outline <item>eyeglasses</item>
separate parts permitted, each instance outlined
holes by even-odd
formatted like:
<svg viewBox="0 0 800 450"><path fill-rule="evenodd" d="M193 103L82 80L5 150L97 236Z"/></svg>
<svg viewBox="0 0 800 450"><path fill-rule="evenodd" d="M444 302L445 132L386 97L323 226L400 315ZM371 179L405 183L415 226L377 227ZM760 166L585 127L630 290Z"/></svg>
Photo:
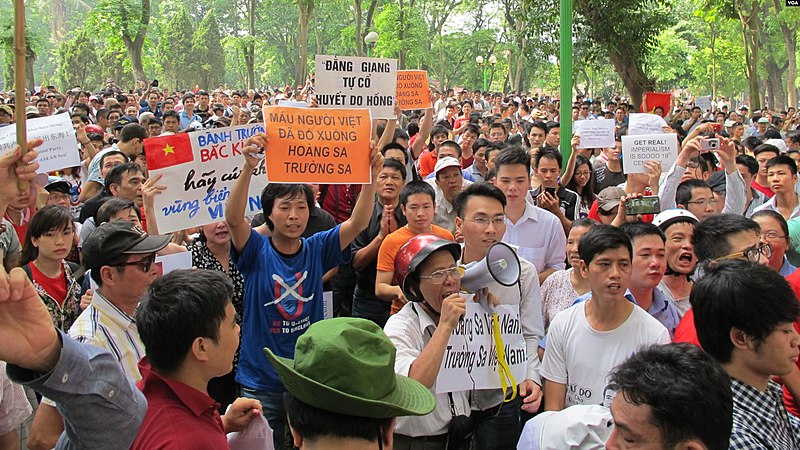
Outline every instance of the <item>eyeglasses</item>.
<svg viewBox="0 0 800 450"><path fill-rule="evenodd" d="M52 193L48 195L48 200L53 201L60 201L69 199L69 195L62 193Z"/></svg>
<svg viewBox="0 0 800 450"><path fill-rule="evenodd" d="M456 281L461 279L462 275L460 270L456 267L452 267L454 268L445 269L434 272L428 276L420 276L421 279L429 279L434 285L439 285L444 283L448 276L452 277Z"/></svg>
<svg viewBox="0 0 800 450"><path fill-rule="evenodd" d="M734 253L717 258L717 260L722 260L739 259L744 257L747 261L754 262L758 262L761 254L762 255L767 258L771 258L772 254L771 246L767 243L751 247L743 251Z"/></svg>
<svg viewBox="0 0 800 450"><path fill-rule="evenodd" d="M154 252L141 260L129 262L114 265L113 267L117 267L138 266L142 268L143 272L149 272L152 265L154 264L156 256Z"/></svg>
<svg viewBox="0 0 800 450"><path fill-rule="evenodd" d="M771 240L788 238L787 237L789 236L778 234L780 233L773 231L768 232L764 233L764 237Z"/></svg>
<svg viewBox="0 0 800 450"><path fill-rule="evenodd" d="M501 226L505 224L505 218L504 214L503 216L497 216L490 219L486 217L480 217L473 219L465 219L468 221L474 223L482 228L486 228L491 222L496 228Z"/></svg>
<svg viewBox="0 0 800 450"><path fill-rule="evenodd" d="M695 204L701 206L699 207L704 207L708 205L714 206L717 204L717 200L712 198L713 199L705 199L694 201L688 201L685 203L690 204Z"/></svg>
<svg viewBox="0 0 800 450"><path fill-rule="evenodd" d="M587 171L579 171L574 173L574 175L577 177L586 177L590 176L591 172Z"/></svg>

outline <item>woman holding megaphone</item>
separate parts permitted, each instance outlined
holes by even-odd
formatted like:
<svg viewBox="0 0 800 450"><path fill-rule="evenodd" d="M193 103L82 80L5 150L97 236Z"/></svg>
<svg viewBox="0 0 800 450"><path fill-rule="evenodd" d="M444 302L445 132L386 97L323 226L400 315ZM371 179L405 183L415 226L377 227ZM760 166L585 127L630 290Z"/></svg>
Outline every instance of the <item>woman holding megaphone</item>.
<svg viewBox="0 0 800 450"><path fill-rule="evenodd" d="M385 328L385 332L397 348L395 371L418 381L432 389L434 385L451 335L466 311L466 298L460 294L462 272L455 262L460 259L461 247L456 243L431 234L413 236L398 252L395 259L395 273L396 281L409 301L398 313L390 317ZM432 413L419 417L399 417L395 428L394 450L428 449L454 449L469 448L473 428L469 416L471 412L469 390L436 395L437 405ZM474 297L475 302L485 297L490 305L497 304L497 298L484 290Z"/></svg>

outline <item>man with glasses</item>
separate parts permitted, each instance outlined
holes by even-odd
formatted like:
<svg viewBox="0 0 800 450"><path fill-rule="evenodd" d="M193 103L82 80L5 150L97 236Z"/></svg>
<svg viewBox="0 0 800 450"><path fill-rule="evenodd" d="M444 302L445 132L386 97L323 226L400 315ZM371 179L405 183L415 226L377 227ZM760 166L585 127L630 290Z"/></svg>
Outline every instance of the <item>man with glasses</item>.
<svg viewBox="0 0 800 450"><path fill-rule="evenodd" d="M538 273L534 264L520 257L520 280L512 286L504 286L493 280L485 288L498 297L500 304L519 305L523 337L526 343L528 358L525 380L519 380L519 398L504 404L502 391L498 389L474 391L472 398L472 418L475 423L475 446L480 449L513 448L521 430L520 409L533 414L538 410L541 399L541 379L539 374L540 362L535 352L544 333ZM457 217L455 221L457 232L463 236L464 242L459 265L471 266L483 260L492 246L501 241L506 230L505 213L506 197L500 189L488 183L483 182L469 185L455 198L454 207Z"/></svg>
<svg viewBox="0 0 800 450"><path fill-rule="evenodd" d="M701 221L696 228L692 238L692 242L698 262L694 278L696 280L702 277L704 270L709 264L713 265L720 261L738 259L767 265L772 252L770 245L762 240L760 226L756 222L741 215L729 214L720 214ZM694 313L690 308L683 317L675 332L674 342L687 342L700 345L694 324Z"/></svg>
<svg viewBox="0 0 800 450"><path fill-rule="evenodd" d="M76 278L83 275L84 270L89 269L91 278L99 286L94 290L91 303L81 314L69 330L69 334L75 341L89 344L109 351L119 362L128 378L135 383L141 379L138 362L145 354L145 348L140 338L134 319L134 313L144 292L159 275L159 270L154 263L156 252L166 247L169 242L169 235L159 236L149 236L129 221L116 221L102 224L90 234L83 246L83 268L75 274ZM54 445L63 430L63 422L57 410L50 403L41 403L33 425L37 438L41 442Z"/></svg>

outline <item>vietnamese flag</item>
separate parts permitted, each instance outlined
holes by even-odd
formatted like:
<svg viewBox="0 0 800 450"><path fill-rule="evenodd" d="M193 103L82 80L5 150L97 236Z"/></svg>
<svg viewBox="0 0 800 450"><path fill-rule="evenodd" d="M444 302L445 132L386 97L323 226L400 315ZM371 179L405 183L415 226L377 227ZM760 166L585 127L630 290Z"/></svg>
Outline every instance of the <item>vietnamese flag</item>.
<svg viewBox="0 0 800 450"><path fill-rule="evenodd" d="M640 112L653 113L656 107L662 107L664 113L661 117L665 117L670 110L671 100L671 93L664 93L646 92L644 95Z"/></svg>
<svg viewBox="0 0 800 450"><path fill-rule="evenodd" d="M189 134L185 133L178 133L171 135L145 139L144 144L148 170L156 170L194 161L193 151Z"/></svg>

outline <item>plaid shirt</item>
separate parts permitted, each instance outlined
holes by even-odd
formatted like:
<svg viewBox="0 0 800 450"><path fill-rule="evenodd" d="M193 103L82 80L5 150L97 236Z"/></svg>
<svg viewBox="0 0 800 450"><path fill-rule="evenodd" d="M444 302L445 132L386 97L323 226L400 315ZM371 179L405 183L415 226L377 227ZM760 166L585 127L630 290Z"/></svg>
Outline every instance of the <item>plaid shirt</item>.
<svg viewBox="0 0 800 450"><path fill-rule="evenodd" d="M800 419L787 413L782 396L782 389L777 383L770 381L767 390L763 393L749 385L732 378L733 414L733 425L730 443L730 450L741 450L764 449L785 450L800 449Z"/></svg>

